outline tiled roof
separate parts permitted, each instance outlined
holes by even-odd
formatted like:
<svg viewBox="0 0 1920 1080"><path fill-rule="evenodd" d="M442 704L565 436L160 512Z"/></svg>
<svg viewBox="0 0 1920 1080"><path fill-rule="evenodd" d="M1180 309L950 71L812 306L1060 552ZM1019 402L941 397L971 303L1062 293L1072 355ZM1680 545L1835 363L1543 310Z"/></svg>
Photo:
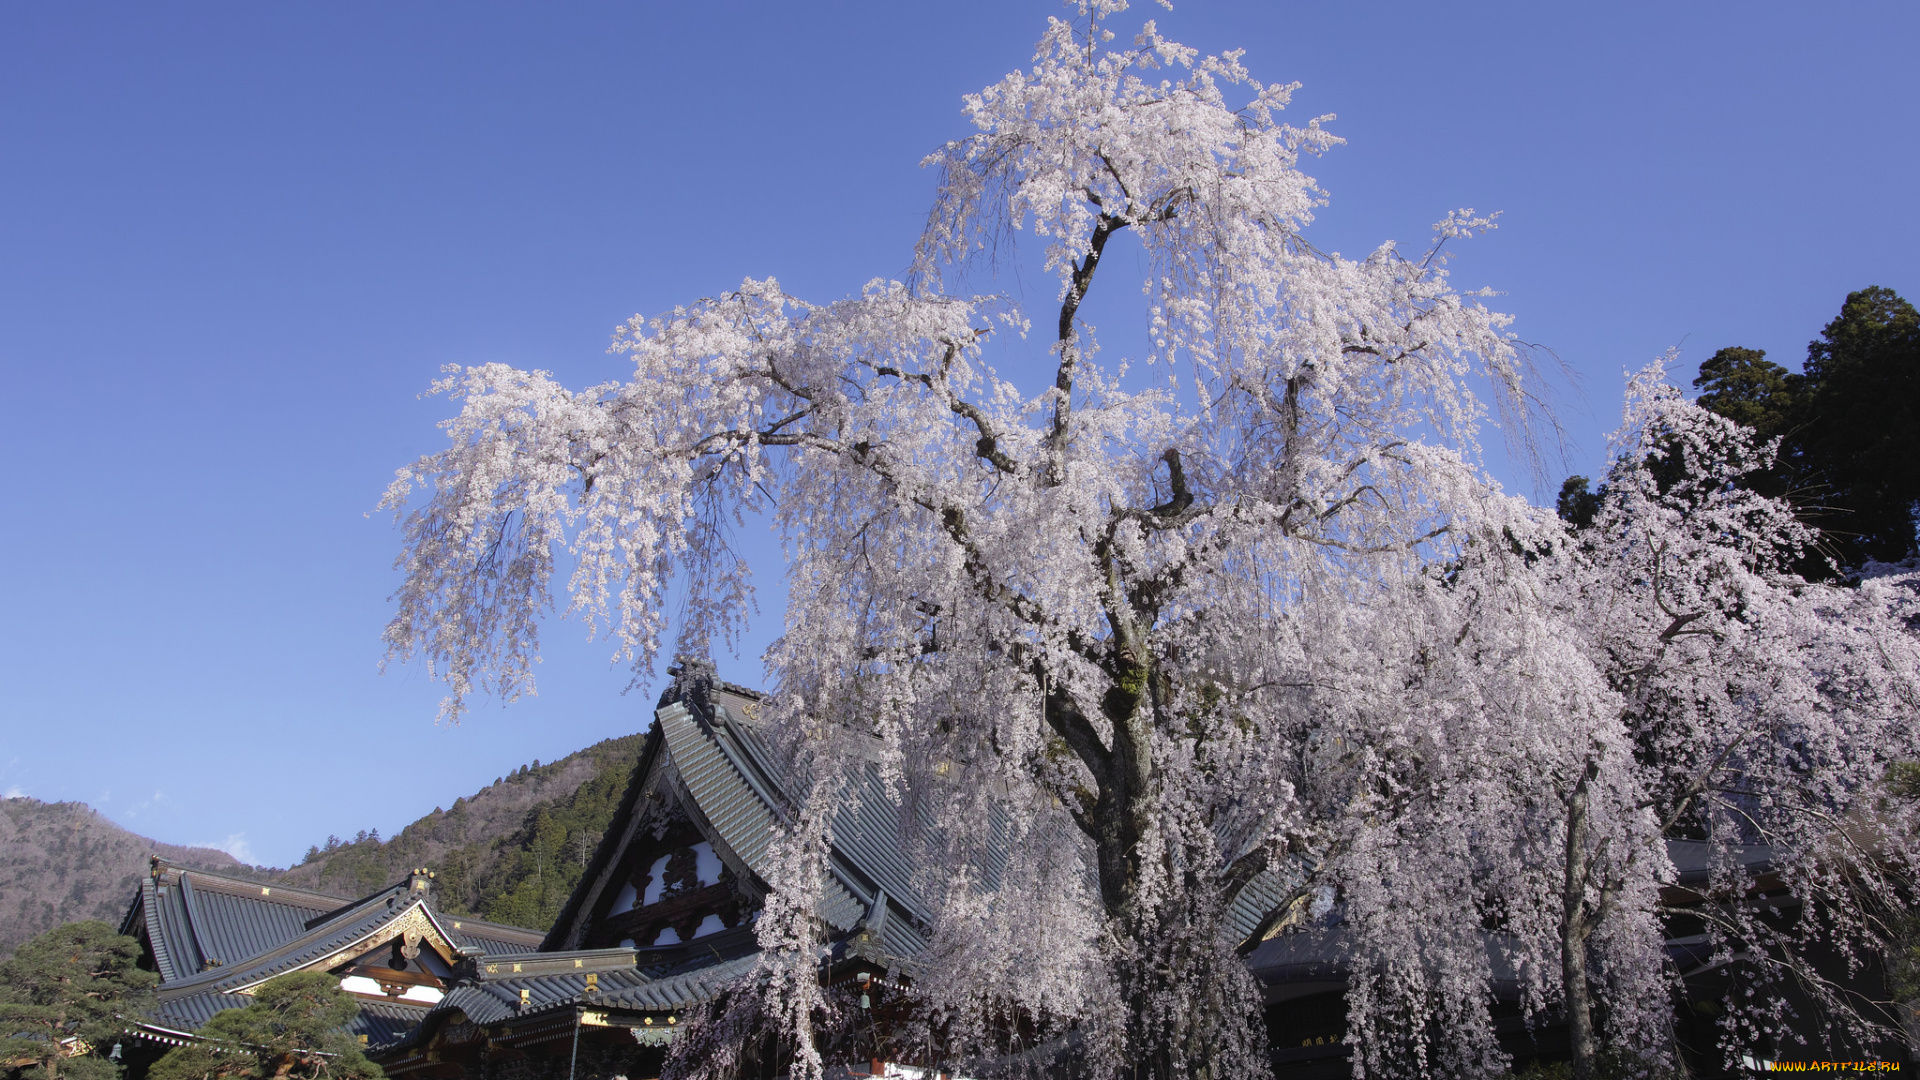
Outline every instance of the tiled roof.
<svg viewBox="0 0 1920 1080"><path fill-rule="evenodd" d="M177 891L191 917L198 944L214 959L229 964L278 947L304 934L314 911L306 905L273 900L270 888L257 886L245 891L218 887L216 883L202 879L197 888L193 874L181 874Z"/></svg>
<svg viewBox="0 0 1920 1080"><path fill-rule="evenodd" d="M1310 982L1344 982L1349 976L1353 934L1344 924L1327 927L1312 927L1267 938L1244 960L1254 976L1268 985ZM1513 940L1507 933L1479 931L1490 978L1496 990L1504 996L1516 995L1520 991L1519 974L1512 957Z"/></svg>
<svg viewBox="0 0 1920 1080"><path fill-rule="evenodd" d="M1253 934L1273 911L1286 900L1303 876L1300 868L1293 864L1285 864L1277 870L1271 869L1261 871L1245 884L1228 909L1227 918L1238 940L1243 940Z"/></svg>
<svg viewBox="0 0 1920 1080"><path fill-rule="evenodd" d="M1244 958L1255 977L1268 984L1346 980L1348 972L1348 955L1352 947L1351 933L1342 925L1333 925L1277 934L1262 941ZM1709 877L1713 848L1703 841L1668 840L1665 845L1681 886L1703 884ZM1490 972L1496 988L1507 994L1518 993L1519 975L1513 960L1510 940L1503 933L1483 932ZM1689 978L1693 967L1709 961L1721 943L1705 935L1667 939L1664 946L1677 971ZM1749 878L1759 878L1772 868L1773 852L1767 845L1731 846L1724 855ZM1236 904L1233 916L1238 926L1242 908Z"/></svg>
<svg viewBox="0 0 1920 1080"><path fill-rule="evenodd" d="M244 1007L252 1002L251 996L227 994L211 990L169 998L158 1002L147 1011L146 1018L153 1024L176 1032L191 1033L201 1027L216 1014L229 1008Z"/></svg>
<svg viewBox="0 0 1920 1080"><path fill-rule="evenodd" d="M764 879L769 846L776 828L775 808L785 802L770 783L756 786L750 773L743 771L715 738L710 728L701 724L685 705L677 702L660 711L659 720L674 764L699 810L729 849Z"/></svg>
<svg viewBox="0 0 1920 1080"><path fill-rule="evenodd" d="M878 764L863 761L848 775L840 804L833 817L832 838L834 847L913 917L924 922L930 918L929 906L920 894L916 875L900 845L901 811L882 780Z"/></svg>
<svg viewBox="0 0 1920 1080"><path fill-rule="evenodd" d="M674 702L658 713L668 749L690 795L724 842L765 879L761 869L776 820L791 801L776 756L755 725L722 700L713 700L702 710L697 703ZM833 819L829 863L833 874L822 899L822 917L842 932L874 918L871 908L882 891L894 914L884 920L881 936L888 953L906 959L925 947L916 929L930 922L930 906L921 893L926 884L903 842L900 815L905 812L883 780L878 764L862 761L850 772ZM1241 889L1228 913L1229 922L1242 938L1254 932L1272 911L1287 898L1302 872L1290 864L1260 873ZM982 835L980 877L991 888L1010 856L1006 843L1010 827L1003 807L992 805ZM727 692L756 699L751 691L727 685Z"/></svg>
<svg viewBox="0 0 1920 1080"><path fill-rule="evenodd" d="M770 844L793 802L775 756L748 715L758 692L712 679L710 672L681 679L665 694L632 781L595 857L544 944L548 949L578 942L585 931L578 923L627 838L645 809L637 797L663 750L701 828L723 853L765 885L768 881ZM834 818L828 861L831 874L823 889L817 914L837 931L848 932L867 922L884 924L881 943L890 953L905 956L925 948L915 928L926 925L930 908L921 894L921 879L901 845L899 808L881 779L878 767L862 762L849 777ZM1007 858L1005 815L993 811L988 822L982 878L992 883ZM884 895L890 914L881 917L874 909Z"/></svg>
<svg viewBox="0 0 1920 1080"><path fill-rule="evenodd" d="M523 954L535 952L540 948L543 934L531 930L436 912L438 924L444 928L452 941L464 950L494 956Z"/></svg>
<svg viewBox="0 0 1920 1080"><path fill-rule="evenodd" d="M318 914L343 904L339 897L298 889L291 889L200 871L177 870L156 860L154 871L142 880L141 889L123 923L123 932L146 931L164 985L197 976L212 961L231 964L280 946L307 933L306 924Z"/></svg>
<svg viewBox="0 0 1920 1080"><path fill-rule="evenodd" d="M329 937L393 906L389 902L406 895L406 883L398 883L356 900L156 864L157 873L144 878L139 895L122 926L127 932L146 929L164 990L178 984L229 984L237 973L258 967L260 962L326 928ZM530 952L538 948L542 935L535 931L435 912L435 918L452 944L465 951L501 955Z"/></svg>
<svg viewBox="0 0 1920 1080"><path fill-rule="evenodd" d="M889 955L909 959L925 947L918 930L930 922L930 906L921 893L925 883L903 843L900 814L908 812L895 802L876 763L860 762L849 775L833 819L829 866L833 873L822 898L822 917L842 932L874 919L872 907L882 891L894 913L884 919L880 937ZM702 713L684 703L673 703L659 712L668 750L691 796L724 842L765 879L762 867L776 818L791 801L774 753L754 724L724 702L715 701ZM1240 891L1228 912L1229 923L1242 939L1251 934L1288 896L1302 874L1298 866L1285 865L1259 873ZM1007 838L1010 827L1003 807L991 805L981 838L981 878L991 888L1009 857Z"/></svg>
<svg viewBox="0 0 1920 1080"><path fill-rule="evenodd" d="M1711 878L1715 857L1724 857L1748 875L1760 875L1771 869L1774 856L1770 844L1734 845L1726 848L1723 856L1717 856L1715 846L1703 841L1683 840L1668 840L1666 846L1668 855L1677 873L1676 884L1683 885L1703 884Z"/></svg>
<svg viewBox="0 0 1920 1080"><path fill-rule="evenodd" d="M144 1027L185 1035L196 1031L220 1012L253 1004L253 995L206 990L161 1001L148 1011L144 1019ZM397 1041L413 1030L429 1012L428 1006L362 1000L358 1015L345 1026L348 1034L367 1035L368 1046L378 1046Z"/></svg>
<svg viewBox="0 0 1920 1080"><path fill-rule="evenodd" d="M692 799L715 833L763 882L767 880L769 847L778 821L791 802L772 763L771 751L750 725L721 703L711 708L711 720L698 715L684 703L675 702L658 713L668 751ZM819 903L819 915L837 930L850 931L869 916L881 890L908 898L896 901L901 919L925 919L904 860L899 857L893 822L894 807L880 788L876 772L870 782L857 776L848 799L837 814L829 858L830 875ZM885 811L859 809L867 797L876 798Z"/></svg>
<svg viewBox="0 0 1920 1080"><path fill-rule="evenodd" d="M657 979L635 969L597 972L599 992L592 999L593 1005L642 1011L675 1011L712 998L758 963L757 953ZM585 974L568 973L510 978L462 984L453 988L431 1013L437 1016L457 1010L475 1024L494 1024L523 1014L519 1004L519 991L528 990L528 1014L585 1001Z"/></svg>
<svg viewBox="0 0 1920 1080"><path fill-rule="evenodd" d="M348 949L416 907L425 907L424 898L409 895L398 885L384 897L377 895L358 907L340 914L277 948L249 957L238 963L216 967L159 988L162 999L209 990L232 992L245 989L276 976L318 964L329 967L332 954ZM437 927L444 925L428 908L427 915Z"/></svg>
<svg viewBox="0 0 1920 1080"><path fill-rule="evenodd" d="M375 1047L397 1042L417 1028L430 1010L428 1006L398 1003L362 1001L359 1015L346 1026L350 1034L367 1036L368 1047Z"/></svg>

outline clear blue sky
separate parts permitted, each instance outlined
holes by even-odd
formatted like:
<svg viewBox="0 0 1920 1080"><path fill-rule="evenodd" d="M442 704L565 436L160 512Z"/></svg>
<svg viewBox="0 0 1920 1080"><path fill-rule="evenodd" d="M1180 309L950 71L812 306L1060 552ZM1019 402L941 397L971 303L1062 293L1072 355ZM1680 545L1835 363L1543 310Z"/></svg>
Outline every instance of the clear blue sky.
<svg viewBox="0 0 1920 1080"><path fill-rule="evenodd" d="M963 130L958 98L1024 64L1052 5L993 0L966 4L8 4L0 7L0 447L12 492L0 552L0 791L89 802L131 828L172 842L234 844L255 860L283 865L328 835L377 826L384 834L521 764L644 727L651 703L573 623L551 626L541 696L504 710L483 705L456 730L434 726L439 689L411 667L376 673L398 534L371 509L395 467L434 447L447 402L416 398L442 364L497 360L551 369L579 385L620 373L604 349L613 325L762 275L823 301L903 269L931 187L917 160ZM1169 36L1212 52L1241 45L1262 80L1299 81L1298 116L1332 112L1348 144L1310 166L1334 198L1311 235L1321 247L1359 253L1390 237L1414 245L1448 208L1503 210L1501 231L1461 248L1457 280L1501 289L1523 337L1551 347L1581 378L1557 403L1575 442L1566 472L1596 469L1625 371L1678 344L1694 364L1728 343L1763 348L1791 366L1849 290L1880 283L1919 299L1914 3L1473 4L1188 0L1155 15ZM754 682L762 631L726 672ZM763 631L778 621L778 588L763 595Z"/></svg>

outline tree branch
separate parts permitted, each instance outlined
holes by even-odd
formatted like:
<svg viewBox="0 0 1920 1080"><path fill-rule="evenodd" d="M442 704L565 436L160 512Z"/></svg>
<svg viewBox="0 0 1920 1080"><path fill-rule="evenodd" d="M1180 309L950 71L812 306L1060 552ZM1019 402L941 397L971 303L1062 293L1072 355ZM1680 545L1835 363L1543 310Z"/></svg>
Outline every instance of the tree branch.
<svg viewBox="0 0 1920 1080"><path fill-rule="evenodd" d="M1064 482L1065 453L1078 353L1074 323L1077 310L1085 296L1108 238L1117 230L1129 224L1128 219L1103 212L1098 218L1089 241L1087 254L1074 268L1059 316L1057 330L1060 359L1055 381L1056 399L1052 427L1047 437L1048 464L1047 483L1056 486Z"/></svg>
<svg viewBox="0 0 1920 1080"><path fill-rule="evenodd" d="M1149 509L1148 513L1161 518L1178 516L1194 503L1194 497L1188 487L1180 454L1177 448L1168 448L1161 457L1169 467L1171 496L1169 500Z"/></svg>
<svg viewBox="0 0 1920 1080"><path fill-rule="evenodd" d="M976 455L987 461L1003 474L1018 475L1023 471L1020 464L999 449L997 432L983 410L953 393L944 376L945 370L957 356L964 343L947 339L947 354L943 361L941 377L936 378L929 373L913 373L887 365L873 367L876 374L895 377L905 381L916 381L941 396L951 412L972 422L979 436L975 445ZM982 330L975 333L975 338L989 331Z"/></svg>
<svg viewBox="0 0 1920 1080"><path fill-rule="evenodd" d="M1104 786L1106 775L1112 764L1112 753L1102 742L1092 724L1070 693L1053 680L1036 660L1032 671L1044 687L1043 714L1047 723L1094 775L1097 782Z"/></svg>

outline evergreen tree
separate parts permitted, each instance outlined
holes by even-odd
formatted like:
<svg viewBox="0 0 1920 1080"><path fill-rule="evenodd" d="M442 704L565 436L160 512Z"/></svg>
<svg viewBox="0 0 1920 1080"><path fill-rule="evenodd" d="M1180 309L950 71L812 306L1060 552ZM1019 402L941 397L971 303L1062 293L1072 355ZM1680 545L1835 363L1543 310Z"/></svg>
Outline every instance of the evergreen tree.
<svg viewBox="0 0 1920 1080"><path fill-rule="evenodd" d="M1804 377L1766 359L1765 351L1734 346L1721 349L1702 365L1693 387L1703 390L1697 404L1754 430L1764 438L1783 437L1801 421L1800 404L1806 386Z"/></svg>
<svg viewBox="0 0 1920 1080"><path fill-rule="evenodd" d="M197 1032L198 1041L172 1050L153 1065L149 1080L212 1080L216 1078L271 1078L275 1080L378 1080L384 1073L361 1053L357 1040L344 1029L358 1015L359 1005L351 995L340 989L339 980L326 972L308 971L281 976L261 986L248 1006L219 1013Z"/></svg>
<svg viewBox="0 0 1920 1080"><path fill-rule="evenodd" d="M118 1071L103 1054L121 1028L120 1016L136 1006L158 977L135 966L141 951L137 942L100 921L83 921L57 927L24 944L0 968L0 1059L33 1062L24 1075L35 1080L110 1080Z"/></svg>
<svg viewBox="0 0 1920 1080"><path fill-rule="evenodd" d="M1584 476L1576 475L1570 477L1564 482L1556 502L1556 511L1558 516L1576 529L1584 528L1591 524L1599 508L1602 494L1590 490L1590 479Z"/></svg>
<svg viewBox="0 0 1920 1080"><path fill-rule="evenodd" d="M1841 312L1810 345L1804 372L1794 373L1766 359L1764 351L1735 347L1721 349L1703 365L1693 385L1703 391L1698 404L1781 443L1775 465L1742 478L1742 486L1766 495L1792 499L1803 519L1822 530L1822 549L1840 566L1856 566L1868 560L1897 561L1915 550L1915 507L1920 497L1920 312L1890 289L1875 286L1849 294ZM1817 568L1805 563L1797 569L1806 574Z"/></svg>
<svg viewBox="0 0 1920 1080"><path fill-rule="evenodd" d="M1812 480L1823 485L1832 514L1823 522L1848 566L1869 559L1892 562L1906 557L1915 549L1915 507L1920 501L1920 312L1890 289L1875 286L1849 294L1841 312L1810 345L1805 371L1810 391L1807 430L1798 436Z"/></svg>

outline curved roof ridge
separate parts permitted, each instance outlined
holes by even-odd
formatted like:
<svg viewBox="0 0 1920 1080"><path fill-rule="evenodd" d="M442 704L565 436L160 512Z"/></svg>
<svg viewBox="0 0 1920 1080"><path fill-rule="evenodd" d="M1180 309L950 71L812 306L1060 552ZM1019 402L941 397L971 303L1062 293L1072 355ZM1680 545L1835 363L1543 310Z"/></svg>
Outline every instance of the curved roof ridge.
<svg viewBox="0 0 1920 1080"><path fill-rule="evenodd" d="M230 993L241 992L281 974L297 969L347 948L418 907L425 907L424 898L415 898L409 903L365 911L357 920L332 920L281 946L249 957L234 965L212 968L181 980L173 986L163 986L160 990L162 997L181 996L201 989L215 989ZM436 932L446 937L445 930L435 923Z"/></svg>
<svg viewBox="0 0 1920 1080"><path fill-rule="evenodd" d="M345 898L308 889L234 877L194 868L176 867L162 863L163 869L171 872L179 879L191 878L196 889L265 900L289 906L310 907L316 910L338 906L345 902Z"/></svg>

